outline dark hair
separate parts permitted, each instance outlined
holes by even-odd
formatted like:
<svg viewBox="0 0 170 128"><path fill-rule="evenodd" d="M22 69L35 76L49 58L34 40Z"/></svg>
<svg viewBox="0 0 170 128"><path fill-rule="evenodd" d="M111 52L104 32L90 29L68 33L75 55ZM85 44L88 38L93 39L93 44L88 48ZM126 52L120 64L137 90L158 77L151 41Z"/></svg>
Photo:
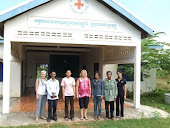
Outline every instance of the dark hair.
<svg viewBox="0 0 170 128"><path fill-rule="evenodd" d="M55 73L57 72L54 70L53 69L50 73L50 74L54 72Z"/></svg>
<svg viewBox="0 0 170 128"><path fill-rule="evenodd" d="M112 76L112 72L111 71L107 71L106 74L111 73Z"/></svg>
<svg viewBox="0 0 170 128"><path fill-rule="evenodd" d="M66 71L66 72L69 71L71 72L71 70L69 69L67 70Z"/></svg>
<svg viewBox="0 0 170 128"><path fill-rule="evenodd" d="M124 73L120 70L119 71L118 69L117 74L118 72L122 74Z"/></svg>
<svg viewBox="0 0 170 128"><path fill-rule="evenodd" d="M97 70L94 75L94 77L97 73L100 77L100 74Z"/></svg>

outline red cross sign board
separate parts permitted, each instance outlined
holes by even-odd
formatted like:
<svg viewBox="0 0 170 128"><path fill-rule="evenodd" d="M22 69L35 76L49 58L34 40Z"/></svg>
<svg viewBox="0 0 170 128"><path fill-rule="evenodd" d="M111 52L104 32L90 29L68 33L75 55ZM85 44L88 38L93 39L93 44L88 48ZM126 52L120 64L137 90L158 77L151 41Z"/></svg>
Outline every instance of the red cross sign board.
<svg viewBox="0 0 170 128"><path fill-rule="evenodd" d="M70 0L70 5L74 12L78 13L82 13L85 12L88 6L88 4L87 0Z"/></svg>

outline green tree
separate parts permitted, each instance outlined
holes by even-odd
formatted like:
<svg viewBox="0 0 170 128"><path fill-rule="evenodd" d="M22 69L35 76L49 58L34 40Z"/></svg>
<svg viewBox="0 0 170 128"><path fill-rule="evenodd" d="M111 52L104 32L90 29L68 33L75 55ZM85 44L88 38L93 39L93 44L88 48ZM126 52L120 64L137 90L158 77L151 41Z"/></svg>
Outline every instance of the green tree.
<svg viewBox="0 0 170 128"><path fill-rule="evenodd" d="M141 71L143 75L144 78L147 78L151 76L148 73L148 72L150 69L155 68L157 69L157 77L162 78L167 78L170 73L170 50L158 49L152 49L148 46L153 45L165 45L169 46L170 44L165 42L158 42L156 39L157 37L158 39L161 34L166 34L162 32L158 32L160 33L155 33L154 35L149 37L142 40L141 47ZM134 70L134 69L133 65L120 65L122 66L118 67L119 70L122 69L124 70L124 73L130 77L133 76Z"/></svg>

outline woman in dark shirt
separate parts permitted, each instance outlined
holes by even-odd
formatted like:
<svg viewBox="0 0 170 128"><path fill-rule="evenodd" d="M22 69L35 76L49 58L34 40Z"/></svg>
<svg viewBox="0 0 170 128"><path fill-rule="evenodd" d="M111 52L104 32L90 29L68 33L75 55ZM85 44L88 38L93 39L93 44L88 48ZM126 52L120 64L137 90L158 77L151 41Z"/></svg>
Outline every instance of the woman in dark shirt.
<svg viewBox="0 0 170 128"><path fill-rule="evenodd" d="M118 118L120 113L119 108L119 103L121 106L121 118L125 117L124 116L124 101L126 98L126 87L127 89L126 84L126 78L125 80L122 76L122 71L117 71L118 78L116 80L117 83L118 93L116 101L116 115Z"/></svg>

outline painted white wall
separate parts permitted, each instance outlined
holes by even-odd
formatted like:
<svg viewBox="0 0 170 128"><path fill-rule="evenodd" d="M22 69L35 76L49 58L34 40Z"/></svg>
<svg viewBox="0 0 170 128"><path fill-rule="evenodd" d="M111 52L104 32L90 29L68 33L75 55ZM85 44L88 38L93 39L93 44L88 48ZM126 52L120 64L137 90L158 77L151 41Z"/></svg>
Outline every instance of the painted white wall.
<svg viewBox="0 0 170 128"><path fill-rule="evenodd" d="M103 54L102 49L103 48L97 48L93 47L95 48L91 48L91 51L87 53L81 54L80 59L80 68L81 70L84 64L86 67L87 72L88 70L88 77L92 79L94 78L94 63L99 63L99 71L101 75L102 73L102 69L103 61L102 52ZM102 78L102 75L101 76Z"/></svg>
<svg viewBox="0 0 170 128"><path fill-rule="evenodd" d="M128 46L129 45L135 46L137 42L141 40L141 32L134 27L122 18L100 3L98 1L94 0L88 1L88 8L86 12L82 14L75 13L70 6L70 4L68 0L60 0L56 1L52 1L46 4L31 10L21 15L20 15L13 19L6 22L5 25L5 32L7 32L10 37L10 39L14 41L35 42L44 42L53 43L60 42L58 43L78 44L82 44L113 45L120 45L118 46L124 45ZM117 25L117 30L114 31L116 32L110 31L104 31L106 32L100 31L85 31L79 30L61 29L44 28L40 27L40 28L29 27L28 20L29 22L29 17L33 17L31 16L42 17L51 17L61 19L59 18L64 18L77 20L98 21L111 22L115 22ZM27 31L31 31L58 32L62 32L71 33L73 34L73 38L69 39L59 38L58 41L54 38L44 37L32 38L28 36L23 38L23 36L17 36L17 31L20 30ZM101 34L112 35L114 34L131 36L132 37L132 41L128 41L126 42L122 40L123 41L116 41L98 40L84 39L84 34Z"/></svg>
<svg viewBox="0 0 170 128"><path fill-rule="evenodd" d="M140 45L141 41L141 32L134 27L122 18L120 17L109 9L97 1L95 0L90 0L88 4L89 6L86 12L82 14L78 14L74 12L73 11L70 6L70 4L68 0L55 0L31 10L25 13L5 22L4 27L5 43L9 43L10 41L17 42L49 43L53 43L76 44L80 44L84 45L86 44L93 45L97 45L124 46L135 46ZM43 17L50 17L62 19L63 18L78 20L96 21L111 22L115 22L118 26L118 30L114 31L116 32L110 31L93 31L91 30L87 31L83 31L78 29L76 30L52 28L46 28L40 27L38 28L30 26L29 27L28 20L30 16ZM70 33L72 34L72 38L53 38L38 36L39 37L33 36L22 36L18 35L18 31L39 32L49 32ZM96 39L90 40L92 39L85 39L85 34L102 35L113 35L115 34L121 36L128 36L132 37L132 41L122 41L124 40L113 41ZM4 93L5 99L3 103L4 103L3 109L4 113L8 113L9 111L9 106L8 102L9 100L8 93L7 93L9 90L8 86L5 86ZM11 50L9 49L9 45L6 45L6 49L10 54L7 54L7 58L5 59L6 65L4 69L9 73L10 71L10 67L8 62L10 59L10 55ZM5 79L4 82L5 84L9 85L9 81L10 77L6 74L4 74ZM20 80L17 81L20 82ZM7 106L7 108L4 107Z"/></svg>
<svg viewBox="0 0 170 128"><path fill-rule="evenodd" d="M0 82L0 98L2 96L3 92L3 82Z"/></svg>
<svg viewBox="0 0 170 128"><path fill-rule="evenodd" d="M21 63L19 62L12 62L11 60L11 72L10 76L11 74L10 81L10 97L20 97L21 95Z"/></svg>
<svg viewBox="0 0 170 128"><path fill-rule="evenodd" d="M3 59L3 44L0 44L0 59Z"/></svg>
<svg viewBox="0 0 170 128"><path fill-rule="evenodd" d="M107 78L106 73L107 71L111 71L112 73L112 79L116 79L117 78L117 74L116 73L118 65L116 64L104 64L103 67L103 80Z"/></svg>
<svg viewBox="0 0 170 128"><path fill-rule="evenodd" d="M141 81L141 88L140 89L141 93L150 92L154 90L155 90L156 86L156 69L151 69L149 72L150 77L148 78L143 78L143 81ZM134 82L132 81L133 82L127 81L127 88L131 93L132 91L132 89L134 85Z"/></svg>
<svg viewBox="0 0 170 128"><path fill-rule="evenodd" d="M10 76L11 74L10 81L10 97L20 97L21 95L21 63L19 62L12 62L11 60L11 66L10 64L11 68L11 72ZM0 96L2 96L3 92L3 82L0 82Z"/></svg>

